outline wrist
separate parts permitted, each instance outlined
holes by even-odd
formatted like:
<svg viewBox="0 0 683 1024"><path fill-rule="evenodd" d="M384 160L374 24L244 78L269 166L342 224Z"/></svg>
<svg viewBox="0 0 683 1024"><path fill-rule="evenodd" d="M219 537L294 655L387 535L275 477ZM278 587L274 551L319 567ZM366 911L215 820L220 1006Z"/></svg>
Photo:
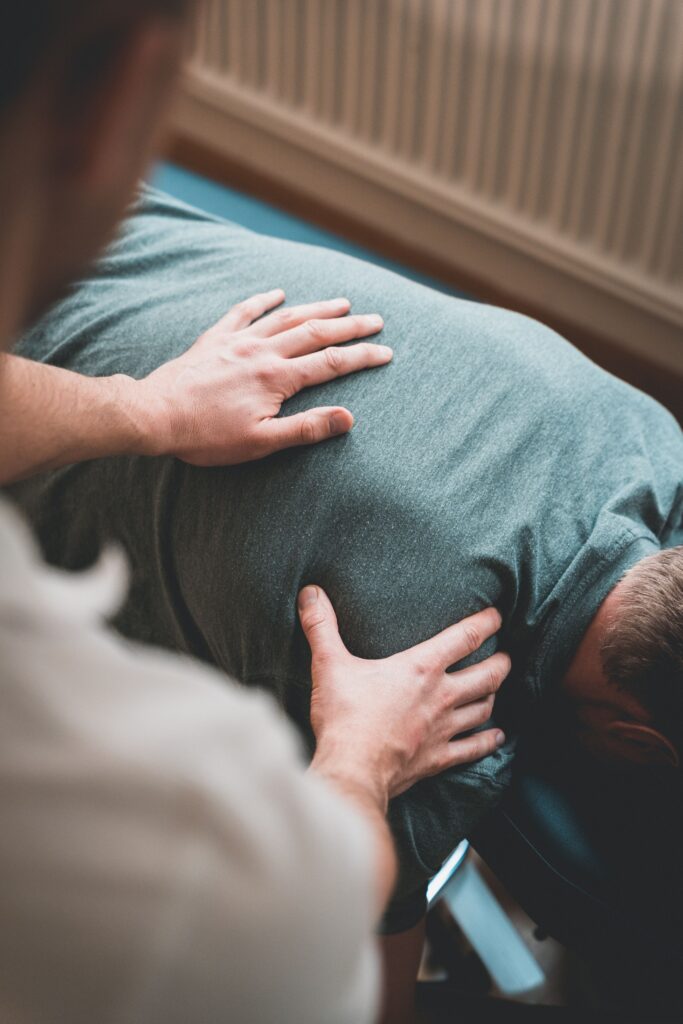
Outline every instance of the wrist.
<svg viewBox="0 0 683 1024"><path fill-rule="evenodd" d="M127 436L126 452L133 455L154 456L166 454L170 450L168 418L165 407L153 390L148 388L145 380L137 380L122 374L118 374L109 379L117 390L119 407L125 417Z"/></svg>
<svg viewBox="0 0 683 1024"><path fill-rule="evenodd" d="M386 814L389 797L389 786L379 767L371 758L352 748L346 743L339 743L327 738L318 742L311 766L316 773L326 777L351 794L364 797L380 810L382 814Z"/></svg>

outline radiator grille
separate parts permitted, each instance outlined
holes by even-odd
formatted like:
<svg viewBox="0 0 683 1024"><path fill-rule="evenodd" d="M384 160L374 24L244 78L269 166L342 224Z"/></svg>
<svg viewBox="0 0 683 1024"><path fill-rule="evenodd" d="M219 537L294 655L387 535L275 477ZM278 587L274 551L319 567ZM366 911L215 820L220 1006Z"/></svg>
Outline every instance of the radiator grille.
<svg viewBox="0 0 683 1024"><path fill-rule="evenodd" d="M532 247L584 275L598 274L608 290L628 292L671 323L683 325L683 4L678 0L209 0L192 42L187 87L249 120L267 114L270 124L312 148L331 145L330 154L361 175L390 172L391 181L447 217L459 218L527 249Z"/></svg>

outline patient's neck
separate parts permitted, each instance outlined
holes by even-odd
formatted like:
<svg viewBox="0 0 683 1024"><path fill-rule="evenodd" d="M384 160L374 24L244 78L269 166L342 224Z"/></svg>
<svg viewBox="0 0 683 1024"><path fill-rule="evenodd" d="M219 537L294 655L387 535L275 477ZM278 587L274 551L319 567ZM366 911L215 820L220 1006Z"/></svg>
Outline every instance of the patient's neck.
<svg viewBox="0 0 683 1024"><path fill-rule="evenodd" d="M609 593L598 608L585 633L561 682L561 689L572 699L580 700L588 692L602 689L609 684L604 672L601 654L601 645L607 629L618 610L620 598L620 584L618 583Z"/></svg>

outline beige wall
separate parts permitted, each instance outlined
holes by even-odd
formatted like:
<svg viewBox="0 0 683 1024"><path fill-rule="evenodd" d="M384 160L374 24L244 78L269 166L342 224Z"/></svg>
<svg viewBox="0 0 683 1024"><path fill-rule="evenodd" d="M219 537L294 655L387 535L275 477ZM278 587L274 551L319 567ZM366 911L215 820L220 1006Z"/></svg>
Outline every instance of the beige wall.
<svg viewBox="0 0 683 1024"><path fill-rule="evenodd" d="M601 334L623 348L668 369L683 371L683 8L681 0L209 0L194 41L175 124L183 133L311 196L311 201L330 204L430 256Z"/></svg>

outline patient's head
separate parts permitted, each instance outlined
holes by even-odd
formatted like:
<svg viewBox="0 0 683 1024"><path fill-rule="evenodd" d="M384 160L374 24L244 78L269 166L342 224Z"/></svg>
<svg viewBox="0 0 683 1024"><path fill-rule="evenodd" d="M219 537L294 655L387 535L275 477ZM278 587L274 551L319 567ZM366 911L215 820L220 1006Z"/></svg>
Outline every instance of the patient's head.
<svg viewBox="0 0 683 1024"><path fill-rule="evenodd" d="M639 562L628 571L602 604L589 628L563 681L563 690L574 706L580 738L586 747L599 757L645 765L679 767L683 756L683 546L662 551Z"/></svg>
<svg viewBox="0 0 683 1024"><path fill-rule="evenodd" d="M179 68L185 19L191 0L21 0L3 6L0 44L0 212L4 229L0 245L0 267L5 293L1 298L5 308L8 295L14 299L13 320L4 311L5 329L14 330L58 296L109 239L150 156L158 126Z"/></svg>

